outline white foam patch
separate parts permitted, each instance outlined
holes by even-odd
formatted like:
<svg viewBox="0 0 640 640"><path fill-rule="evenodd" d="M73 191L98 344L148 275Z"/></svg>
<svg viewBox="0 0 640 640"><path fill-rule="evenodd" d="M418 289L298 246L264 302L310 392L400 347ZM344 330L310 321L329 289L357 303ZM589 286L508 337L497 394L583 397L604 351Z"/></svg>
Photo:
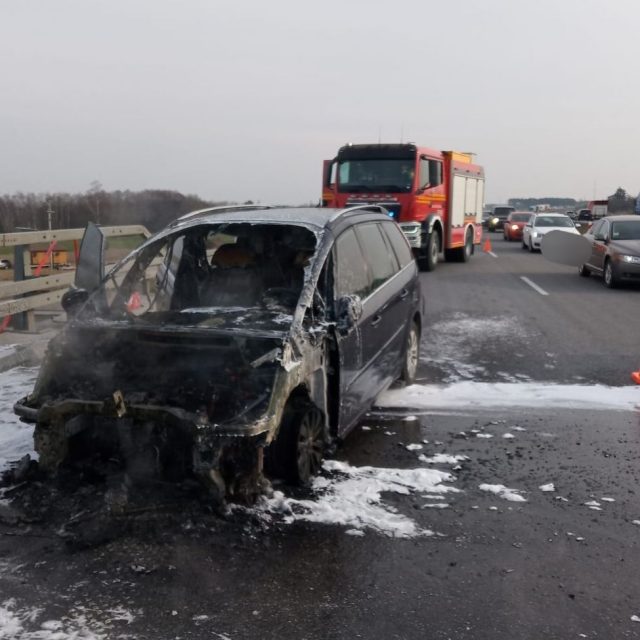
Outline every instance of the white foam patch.
<svg viewBox="0 0 640 640"><path fill-rule="evenodd" d="M379 395L376 401L377 407L401 409L440 409L448 407L463 408L493 408L508 407L528 408L535 406L543 406L549 408L632 411L640 408L640 386L609 387L604 385L581 385L551 384L524 382L515 384L505 383L461 382L445 386L437 385L413 385L400 389L389 390Z"/></svg>
<svg viewBox="0 0 640 640"><path fill-rule="evenodd" d="M456 311L452 316L431 325L423 340L422 359L427 364L437 366L443 370L443 381L450 382L465 379L473 379L488 373L486 368L475 363L474 353L480 343L486 342L489 336L501 335L501 337L521 340L528 336L521 323L511 316L502 316L481 318ZM524 376L514 376L504 371L496 374L503 379L513 381Z"/></svg>
<svg viewBox="0 0 640 640"><path fill-rule="evenodd" d="M415 451L424 449L422 444L408 444L410 445L406 445L406 449L410 451Z"/></svg>
<svg viewBox="0 0 640 640"><path fill-rule="evenodd" d="M420 494L431 494L440 495L460 490L444 483L456 480L452 474L438 470L421 468L405 469L366 467L354 467L344 462L330 460L324 462L323 467L331 476L321 476L314 479L312 488L317 497L313 499L298 499L286 497L282 492L275 492L272 498L263 498L256 508L267 514L282 515L285 522L305 521L346 526L352 531L370 529L387 536L401 538L433 535L432 531L420 528L414 520L400 513L392 506L383 502L382 494L389 492L403 495Z"/></svg>
<svg viewBox="0 0 640 640"><path fill-rule="evenodd" d="M431 456L426 456L423 454L418 457L419 460L428 464L444 464L455 465L460 462L470 460L467 456L463 455L459 455L441 454L442 453Z"/></svg>
<svg viewBox="0 0 640 640"><path fill-rule="evenodd" d="M104 640L119 636L119 629L132 622L136 617L133 613L122 607L117 607L103 613L99 612L93 612L83 607L76 607L60 619L45 619L41 608L19 608L16 599L9 599L0 603L0 639L5 640ZM105 613L110 617L108 621L101 621L96 618Z"/></svg>
<svg viewBox="0 0 640 640"><path fill-rule="evenodd" d="M13 406L17 400L31 393L37 374L38 368L17 367L0 373L0 471L6 469L11 461L15 461L27 454L36 455L33 451L33 425L22 423L13 411Z"/></svg>
<svg viewBox="0 0 640 640"><path fill-rule="evenodd" d="M545 484L539 486L539 489L543 492L555 492L555 486L553 482Z"/></svg>
<svg viewBox="0 0 640 640"><path fill-rule="evenodd" d="M492 493L503 499L514 502L526 502L526 499L522 496L518 490L508 488L501 484L485 484L478 485L480 490Z"/></svg>

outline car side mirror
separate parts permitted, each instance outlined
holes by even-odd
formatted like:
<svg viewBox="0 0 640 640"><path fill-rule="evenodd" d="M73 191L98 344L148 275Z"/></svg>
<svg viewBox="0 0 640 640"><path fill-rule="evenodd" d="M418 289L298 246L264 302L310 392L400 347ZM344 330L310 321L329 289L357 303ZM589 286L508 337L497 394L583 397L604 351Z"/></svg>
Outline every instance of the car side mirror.
<svg viewBox="0 0 640 640"><path fill-rule="evenodd" d="M362 302L359 296L355 295L349 295L341 297L338 301L337 318L336 327L341 336L347 336L354 328L361 317L363 311L362 306Z"/></svg>
<svg viewBox="0 0 640 640"><path fill-rule="evenodd" d="M601 233L598 233L594 235L594 240L599 241L606 241L606 239L605 235Z"/></svg>
<svg viewBox="0 0 640 640"><path fill-rule="evenodd" d="M64 293L61 299L61 303L63 310L67 313L68 319L76 316L80 308L85 304L89 297L89 294L87 290L80 288L72 287Z"/></svg>

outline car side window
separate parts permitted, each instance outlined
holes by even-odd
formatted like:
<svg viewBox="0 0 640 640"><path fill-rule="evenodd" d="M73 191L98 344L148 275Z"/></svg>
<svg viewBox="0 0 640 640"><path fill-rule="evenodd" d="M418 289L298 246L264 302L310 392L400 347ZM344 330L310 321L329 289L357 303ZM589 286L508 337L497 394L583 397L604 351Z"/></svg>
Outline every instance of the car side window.
<svg viewBox="0 0 640 640"><path fill-rule="evenodd" d="M335 245L335 256L336 272L335 281L336 299L349 295L357 295L363 298L367 296L370 289L370 280L363 254L353 229L348 229L337 238Z"/></svg>
<svg viewBox="0 0 640 640"><path fill-rule="evenodd" d="M607 221L602 221L601 229L600 230L600 234L606 238L609 236L609 225Z"/></svg>
<svg viewBox="0 0 640 640"><path fill-rule="evenodd" d="M391 222L385 222L382 226L399 262L401 269L412 263L414 259L409 245L404 235L397 225Z"/></svg>
<svg viewBox="0 0 640 640"><path fill-rule="evenodd" d="M366 260L369 266L372 277L372 282L371 291L373 292L397 272L398 268L395 256L392 252L391 247L386 243L378 224L374 223L364 223L356 226L356 232Z"/></svg>
<svg viewBox="0 0 640 640"><path fill-rule="evenodd" d="M594 223L594 224L588 232L592 235L594 235L594 236L599 233L601 228L603 224L603 221L601 221Z"/></svg>

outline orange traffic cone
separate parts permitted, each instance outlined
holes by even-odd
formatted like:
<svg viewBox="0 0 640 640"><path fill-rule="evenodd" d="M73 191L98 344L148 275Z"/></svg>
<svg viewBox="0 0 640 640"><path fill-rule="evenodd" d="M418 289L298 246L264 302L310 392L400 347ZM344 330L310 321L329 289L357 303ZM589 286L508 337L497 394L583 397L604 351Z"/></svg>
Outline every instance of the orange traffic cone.
<svg viewBox="0 0 640 640"><path fill-rule="evenodd" d="M635 371L631 373L631 377L633 381L637 384L640 384L640 369L639 371Z"/></svg>
<svg viewBox="0 0 640 640"><path fill-rule="evenodd" d="M485 240L483 247L483 251L486 252L491 252L492 250L491 242L488 236Z"/></svg>

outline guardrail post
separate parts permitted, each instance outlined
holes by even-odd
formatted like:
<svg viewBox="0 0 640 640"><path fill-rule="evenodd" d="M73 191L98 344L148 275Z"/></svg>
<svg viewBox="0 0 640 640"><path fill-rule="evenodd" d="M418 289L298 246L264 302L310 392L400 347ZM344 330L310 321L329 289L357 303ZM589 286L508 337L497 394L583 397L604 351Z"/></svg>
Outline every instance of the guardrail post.
<svg viewBox="0 0 640 640"><path fill-rule="evenodd" d="M25 281L30 274L27 271L27 267L25 258L29 256L29 264L28 268L30 272L30 253L28 245L16 245L14 248L14 282ZM14 315L12 319L12 326L15 330L24 331L35 332L36 328L35 315L33 310L29 310ZM24 295L19 297L25 297Z"/></svg>

